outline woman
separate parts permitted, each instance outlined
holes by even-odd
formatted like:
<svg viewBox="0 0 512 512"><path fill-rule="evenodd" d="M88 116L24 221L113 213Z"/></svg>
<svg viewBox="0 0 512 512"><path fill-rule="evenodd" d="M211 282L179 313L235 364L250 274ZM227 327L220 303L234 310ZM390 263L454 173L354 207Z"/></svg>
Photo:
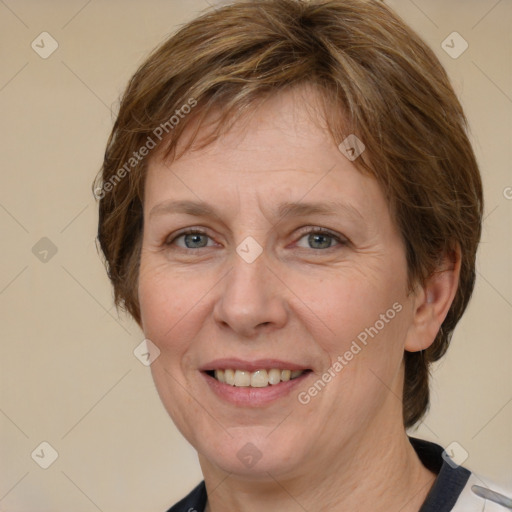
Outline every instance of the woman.
<svg viewBox="0 0 512 512"><path fill-rule="evenodd" d="M100 199L99 236L118 304L124 306L145 332L154 380L164 405L180 431L197 450L205 481L170 511L343 510L401 511L502 510L511 504L505 489L491 488L432 443L407 437L406 430L421 419L429 404L428 370L445 352L472 293L483 206L480 175L465 129L465 117L445 72L431 50L382 2L358 0L262 0L238 3L207 14L187 24L149 57L130 81L109 141L96 194Z"/></svg>

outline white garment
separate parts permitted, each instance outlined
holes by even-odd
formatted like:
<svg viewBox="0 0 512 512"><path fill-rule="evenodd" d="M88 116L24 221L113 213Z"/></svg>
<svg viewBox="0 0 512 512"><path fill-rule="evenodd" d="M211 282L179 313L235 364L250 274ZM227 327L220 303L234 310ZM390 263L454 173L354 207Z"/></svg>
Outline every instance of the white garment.
<svg viewBox="0 0 512 512"><path fill-rule="evenodd" d="M505 512L512 509L512 488L507 489L490 482L476 474L472 473L454 506L451 512ZM492 496L488 499L478 496L472 488L474 486L482 487L501 495L508 499L511 505L505 504L501 505L495 502Z"/></svg>

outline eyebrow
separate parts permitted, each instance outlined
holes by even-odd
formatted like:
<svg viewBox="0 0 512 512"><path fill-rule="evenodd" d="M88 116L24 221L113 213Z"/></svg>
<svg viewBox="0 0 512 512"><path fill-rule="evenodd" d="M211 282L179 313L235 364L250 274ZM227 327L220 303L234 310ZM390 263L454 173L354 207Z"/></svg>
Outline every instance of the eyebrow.
<svg viewBox="0 0 512 512"><path fill-rule="evenodd" d="M343 213L355 219L364 220L360 212L350 204L331 201L323 202L288 202L282 203L278 206L276 216L280 218L301 217L312 215L319 215L328 216ZM173 214L185 214L200 217L220 217L215 207L203 201L179 200L163 202L158 204L151 209L148 217Z"/></svg>

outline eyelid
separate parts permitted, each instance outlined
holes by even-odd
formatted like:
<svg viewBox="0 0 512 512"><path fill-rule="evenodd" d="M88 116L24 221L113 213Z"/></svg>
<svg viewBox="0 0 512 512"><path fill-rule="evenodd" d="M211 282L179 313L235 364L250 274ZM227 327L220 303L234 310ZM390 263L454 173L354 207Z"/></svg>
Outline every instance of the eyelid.
<svg viewBox="0 0 512 512"><path fill-rule="evenodd" d="M350 242L346 237L330 229L317 226L305 226L300 229L296 236L296 242L303 238L305 236L311 234L321 234L329 236L339 243L336 245L322 250L314 249L317 252L324 252L333 249L339 245L344 246L348 245ZM164 242L164 245L169 246L173 244L177 239L185 235L192 234L200 234L209 237L212 241L213 238L206 229L199 227L194 227L192 226L179 231L167 237ZM180 249L193 251L198 249L191 248L185 248L177 246ZM199 249L203 249L207 247L203 247Z"/></svg>
<svg viewBox="0 0 512 512"><path fill-rule="evenodd" d="M297 240L298 241L305 236L311 234L319 234L326 235L334 239L338 244L325 249L320 250L316 249L311 249L317 252L325 252L335 248L338 246L346 246L350 244L350 240L348 238L341 234L326 228L315 226L306 226L300 230L298 235Z"/></svg>
<svg viewBox="0 0 512 512"><path fill-rule="evenodd" d="M175 240L180 237L189 234L200 234L208 236L211 240L213 237L203 228L197 227L193 227L184 228L175 233L172 234L165 237L163 245L172 245Z"/></svg>
<svg viewBox="0 0 512 512"><path fill-rule="evenodd" d="M343 235L327 228L311 225L310 226L306 226L300 229L299 233L302 237L303 235L313 233L313 234L318 233L329 235L341 241L348 242L348 239Z"/></svg>

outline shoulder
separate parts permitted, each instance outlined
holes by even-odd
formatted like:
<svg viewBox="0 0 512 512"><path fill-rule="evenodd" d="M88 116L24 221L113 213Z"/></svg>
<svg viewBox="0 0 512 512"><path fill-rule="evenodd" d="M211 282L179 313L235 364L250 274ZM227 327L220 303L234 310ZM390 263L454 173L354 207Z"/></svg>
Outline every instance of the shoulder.
<svg viewBox="0 0 512 512"><path fill-rule="evenodd" d="M474 473L471 473L467 482L453 508L453 512L481 512L485 510L485 512L504 512L512 509L512 485L504 486L496 484L486 478Z"/></svg>
<svg viewBox="0 0 512 512"><path fill-rule="evenodd" d="M410 438L411 443L425 467L437 475L436 479L420 511L421 512L504 512L512 509L512 486L501 486L478 474L470 471L457 463L457 454L449 447L445 450L435 443L419 439Z"/></svg>
<svg viewBox="0 0 512 512"><path fill-rule="evenodd" d="M187 496L170 508L167 512L203 512L206 505L207 497L206 488L203 480L199 485L190 492Z"/></svg>

